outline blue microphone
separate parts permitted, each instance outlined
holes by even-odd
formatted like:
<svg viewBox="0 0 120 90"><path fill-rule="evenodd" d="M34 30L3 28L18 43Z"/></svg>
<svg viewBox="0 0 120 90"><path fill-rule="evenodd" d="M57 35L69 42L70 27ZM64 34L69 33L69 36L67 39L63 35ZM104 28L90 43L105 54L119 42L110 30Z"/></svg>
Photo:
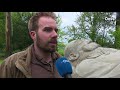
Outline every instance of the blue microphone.
<svg viewBox="0 0 120 90"><path fill-rule="evenodd" d="M55 63L57 69L60 75L65 78L72 78L71 73L72 75L72 66L70 62L68 62L70 61L66 59L68 58L62 57L60 58L58 58Z"/></svg>

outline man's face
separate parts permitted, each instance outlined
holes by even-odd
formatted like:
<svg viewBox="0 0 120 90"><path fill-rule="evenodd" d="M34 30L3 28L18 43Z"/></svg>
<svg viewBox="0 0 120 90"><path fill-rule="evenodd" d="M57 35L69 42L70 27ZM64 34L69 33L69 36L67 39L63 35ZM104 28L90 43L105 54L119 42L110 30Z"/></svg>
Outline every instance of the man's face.
<svg viewBox="0 0 120 90"><path fill-rule="evenodd" d="M57 25L55 20L49 17L41 17L38 22L39 29L38 30L36 33L36 38L35 42L38 48L43 50L46 51L52 52L56 51L57 43L57 35L58 37L57 33L58 29L57 30Z"/></svg>

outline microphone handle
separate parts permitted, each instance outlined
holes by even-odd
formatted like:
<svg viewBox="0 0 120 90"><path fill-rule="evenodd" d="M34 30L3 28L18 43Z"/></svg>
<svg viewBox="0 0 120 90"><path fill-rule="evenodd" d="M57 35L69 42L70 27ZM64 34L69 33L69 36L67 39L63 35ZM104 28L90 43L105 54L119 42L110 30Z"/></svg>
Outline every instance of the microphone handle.
<svg viewBox="0 0 120 90"><path fill-rule="evenodd" d="M72 78L71 74L66 74L64 78Z"/></svg>

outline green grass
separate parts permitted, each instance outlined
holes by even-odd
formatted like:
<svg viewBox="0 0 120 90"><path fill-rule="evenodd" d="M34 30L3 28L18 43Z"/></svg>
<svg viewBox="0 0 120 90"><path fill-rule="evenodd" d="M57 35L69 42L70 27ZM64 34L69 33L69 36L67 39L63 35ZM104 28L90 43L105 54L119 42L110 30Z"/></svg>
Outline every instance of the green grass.
<svg viewBox="0 0 120 90"><path fill-rule="evenodd" d="M1 60L0 58L0 65L3 61L2 58Z"/></svg>
<svg viewBox="0 0 120 90"><path fill-rule="evenodd" d="M4 61L5 53L0 52L0 64Z"/></svg>

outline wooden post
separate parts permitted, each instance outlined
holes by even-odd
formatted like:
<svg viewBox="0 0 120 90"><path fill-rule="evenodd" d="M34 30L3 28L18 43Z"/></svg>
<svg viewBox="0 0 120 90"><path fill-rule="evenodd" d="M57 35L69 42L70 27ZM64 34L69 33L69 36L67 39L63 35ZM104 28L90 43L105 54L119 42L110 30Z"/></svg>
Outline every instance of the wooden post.
<svg viewBox="0 0 120 90"><path fill-rule="evenodd" d="M5 14L6 18L6 26L5 24L6 30L6 57L10 56L11 54L11 13L10 12L6 12Z"/></svg>

